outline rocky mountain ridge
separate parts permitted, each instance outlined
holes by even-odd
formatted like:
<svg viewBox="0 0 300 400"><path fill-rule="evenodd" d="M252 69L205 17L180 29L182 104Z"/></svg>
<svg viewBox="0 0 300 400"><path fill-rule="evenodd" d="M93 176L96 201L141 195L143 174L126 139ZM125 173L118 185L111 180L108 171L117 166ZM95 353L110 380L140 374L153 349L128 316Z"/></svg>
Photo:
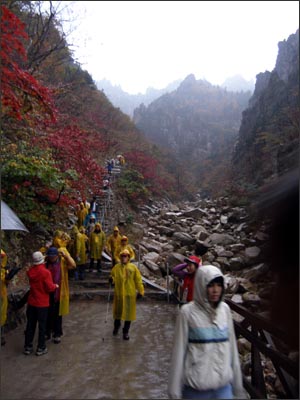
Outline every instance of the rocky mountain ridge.
<svg viewBox="0 0 300 400"><path fill-rule="evenodd" d="M172 82L162 89L157 89L149 87L144 94L140 93L136 94L130 94L126 92L118 85L113 85L109 80L103 79L104 80L97 81L96 85L98 89L104 91L105 94L114 106L120 108L121 111L133 118L134 109L138 107L142 104L147 105L164 94L171 91L175 90L178 86L182 80L179 80Z"/></svg>

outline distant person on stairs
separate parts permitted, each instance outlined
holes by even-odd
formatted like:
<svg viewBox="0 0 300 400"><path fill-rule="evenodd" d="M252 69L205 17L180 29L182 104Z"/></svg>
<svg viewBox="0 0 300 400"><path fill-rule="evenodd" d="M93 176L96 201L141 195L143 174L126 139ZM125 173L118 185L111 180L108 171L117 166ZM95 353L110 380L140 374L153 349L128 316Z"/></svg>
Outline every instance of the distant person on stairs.
<svg viewBox="0 0 300 400"><path fill-rule="evenodd" d="M93 198L90 204L90 208L89 210L95 215L97 215L98 211L99 205L97 202L97 197L95 196L93 196Z"/></svg>
<svg viewBox="0 0 300 400"><path fill-rule="evenodd" d="M136 260L135 259L135 253L132 247L128 242L128 237L124 235L123 235L121 239L121 243L116 249L114 254L115 262L120 262L120 252L126 249L129 251L130 257L130 261Z"/></svg>
<svg viewBox="0 0 300 400"><path fill-rule="evenodd" d="M83 226L86 228L88 227L92 219L94 219L94 224L96 221L96 214L91 211L91 208L90 210L89 208L88 213L85 218Z"/></svg>
<svg viewBox="0 0 300 400"><path fill-rule="evenodd" d="M95 215L94 217L93 214L90 218L90 219L86 227L86 233L89 238L90 235L93 231L95 227L96 221Z"/></svg>
<svg viewBox="0 0 300 400"><path fill-rule="evenodd" d="M111 257L112 261L112 267L116 264L115 253L116 249L121 246L121 240L122 236L118 227L119 226L115 226L113 230L113 233L110 235L109 236L106 243L106 247L108 252Z"/></svg>
<svg viewBox="0 0 300 400"><path fill-rule="evenodd" d="M81 202L80 201L79 208L76 214L77 218L78 218L77 223L78 229L81 225L82 227L84 224L85 219L88 213L88 208L83 204L85 203Z"/></svg>
<svg viewBox="0 0 300 400"><path fill-rule="evenodd" d="M114 285L113 311L114 325L113 335L116 336L121 325L121 320L124 321L123 332L123 340L129 340L129 332L131 321L136 320L136 298L140 296L144 296L144 288L141 274L137 266L129 262L130 255L129 251L126 249L120 252L121 262L116 264L111 271L109 282Z"/></svg>
<svg viewBox="0 0 300 400"><path fill-rule="evenodd" d="M90 271L92 271L94 266L94 261L96 260L97 261L97 265L96 267L98 272L101 272L101 267L102 251L104 250L106 243L106 236L99 222L98 221L95 225L94 230L91 232L89 240L90 250Z"/></svg>

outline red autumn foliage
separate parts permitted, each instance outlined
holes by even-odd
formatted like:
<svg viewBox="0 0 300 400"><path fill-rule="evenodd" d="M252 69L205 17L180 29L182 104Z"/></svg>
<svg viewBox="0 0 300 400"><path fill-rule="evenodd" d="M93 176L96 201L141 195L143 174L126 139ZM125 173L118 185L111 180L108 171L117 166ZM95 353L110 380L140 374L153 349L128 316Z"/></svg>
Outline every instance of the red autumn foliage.
<svg viewBox="0 0 300 400"><path fill-rule="evenodd" d="M126 162L143 175L146 185L151 187L152 192L158 194L162 189L166 189L170 182L162 178L158 170L158 166L159 164L158 160L141 151L133 151L125 154Z"/></svg>
<svg viewBox="0 0 300 400"><path fill-rule="evenodd" d="M105 172L104 168L99 165L91 155L96 151L100 152L103 151L103 144L100 139L86 131L76 126L66 126L51 132L47 135L48 144L53 150L54 157L62 171L75 170L78 176L78 180L72 183L72 187L79 191L83 196L87 194L86 191L87 187L92 193L101 193L102 182ZM85 183L83 188L82 182Z"/></svg>
<svg viewBox="0 0 300 400"><path fill-rule="evenodd" d="M15 14L8 10L5 6L1 6L1 32L0 41L1 73L1 95L2 115L12 117L21 120L27 119L27 121L33 120L36 123L48 123L55 120L55 111L50 90L39 83L29 72L22 68L22 64L26 61L26 51L24 45L28 37L25 31L25 26Z"/></svg>

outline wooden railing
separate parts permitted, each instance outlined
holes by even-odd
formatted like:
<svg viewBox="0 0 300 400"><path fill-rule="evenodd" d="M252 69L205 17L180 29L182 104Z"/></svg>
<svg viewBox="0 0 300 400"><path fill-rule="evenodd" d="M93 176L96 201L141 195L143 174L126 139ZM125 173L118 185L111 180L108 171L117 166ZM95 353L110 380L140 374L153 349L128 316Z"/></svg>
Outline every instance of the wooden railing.
<svg viewBox="0 0 300 400"><path fill-rule="evenodd" d="M251 343L251 381L244 377L244 386L251 398L262 399L267 398L267 392L261 357L261 353L271 360L285 392L287 399L299 399L299 367L298 362L292 360L283 352L278 347L286 342L286 334L275 326L268 320L258 315L253 313L242 306L235 303L231 300L225 298L225 301L230 307L234 311L244 318L241 322L234 321L235 329L237 338L243 337Z"/></svg>

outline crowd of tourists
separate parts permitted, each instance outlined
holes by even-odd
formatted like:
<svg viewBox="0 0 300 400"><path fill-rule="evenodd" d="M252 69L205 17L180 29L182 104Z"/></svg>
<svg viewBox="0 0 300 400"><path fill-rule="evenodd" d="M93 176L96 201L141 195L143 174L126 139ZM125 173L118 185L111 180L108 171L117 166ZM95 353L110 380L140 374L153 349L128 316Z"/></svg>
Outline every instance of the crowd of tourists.
<svg viewBox="0 0 300 400"><path fill-rule="evenodd" d="M26 272L30 288L19 302L17 308L27 304L26 314L27 322L25 333L24 354L28 355L33 352L33 343L35 331L38 325L38 340L36 355L42 355L47 353L46 341L51 340L56 344L60 343L63 335L62 316L69 314L69 280L72 278L76 280L84 280L88 271L102 274L102 260L104 255L111 260L111 266L109 284L114 286L114 303L113 307L114 327L113 335L117 335L122 319L124 323L123 334L124 341L129 339L129 329L131 321L135 319L135 303L136 289L139 295L144 295L144 289L139 269L131 262L135 260L135 252L129 241L128 237L121 233L120 228L116 225L107 237L97 217L98 213L98 205L95 195L90 203L81 201L75 213L78 220L69 232L58 230L54 232L52 240L33 253L30 267L26 267ZM7 266L7 255L1 248L1 344L5 345L4 328L7 317L7 287L12 277Z"/></svg>
<svg viewBox="0 0 300 400"><path fill-rule="evenodd" d="M114 325L112 335L117 336L123 322L122 336L124 340L129 340L130 323L136 319L136 300L145 294L141 273L134 262L136 256L127 236L121 233L118 225L114 226L112 233L107 238L98 219L97 200L94 196L90 203L80 202L76 213L77 221L69 233L59 230L54 232L51 243L44 246L32 254L31 266L26 269L30 288L21 301L21 306L27 303L26 314L27 319L23 353L27 356L34 352L33 345L36 328L38 327L37 347L35 353L38 357L47 353L47 341L52 340L56 345L61 342L63 335L63 316L69 314L69 280L71 275L76 279L84 280L87 270L102 274L102 258L104 253L110 257L111 267L109 275L109 285L114 288L113 305L112 309ZM185 295L177 316L168 385L168 394L170 398L201 399L247 398L242 383L242 377L232 317L230 309L223 300L225 289L224 277L219 268L211 265L202 265L201 257L192 254L184 259L184 263L175 266L172 272L177 279L181 298ZM5 344L3 329L7 316L7 286L11 278L6 267L8 255L1 249L1 341Z"/></svg>

